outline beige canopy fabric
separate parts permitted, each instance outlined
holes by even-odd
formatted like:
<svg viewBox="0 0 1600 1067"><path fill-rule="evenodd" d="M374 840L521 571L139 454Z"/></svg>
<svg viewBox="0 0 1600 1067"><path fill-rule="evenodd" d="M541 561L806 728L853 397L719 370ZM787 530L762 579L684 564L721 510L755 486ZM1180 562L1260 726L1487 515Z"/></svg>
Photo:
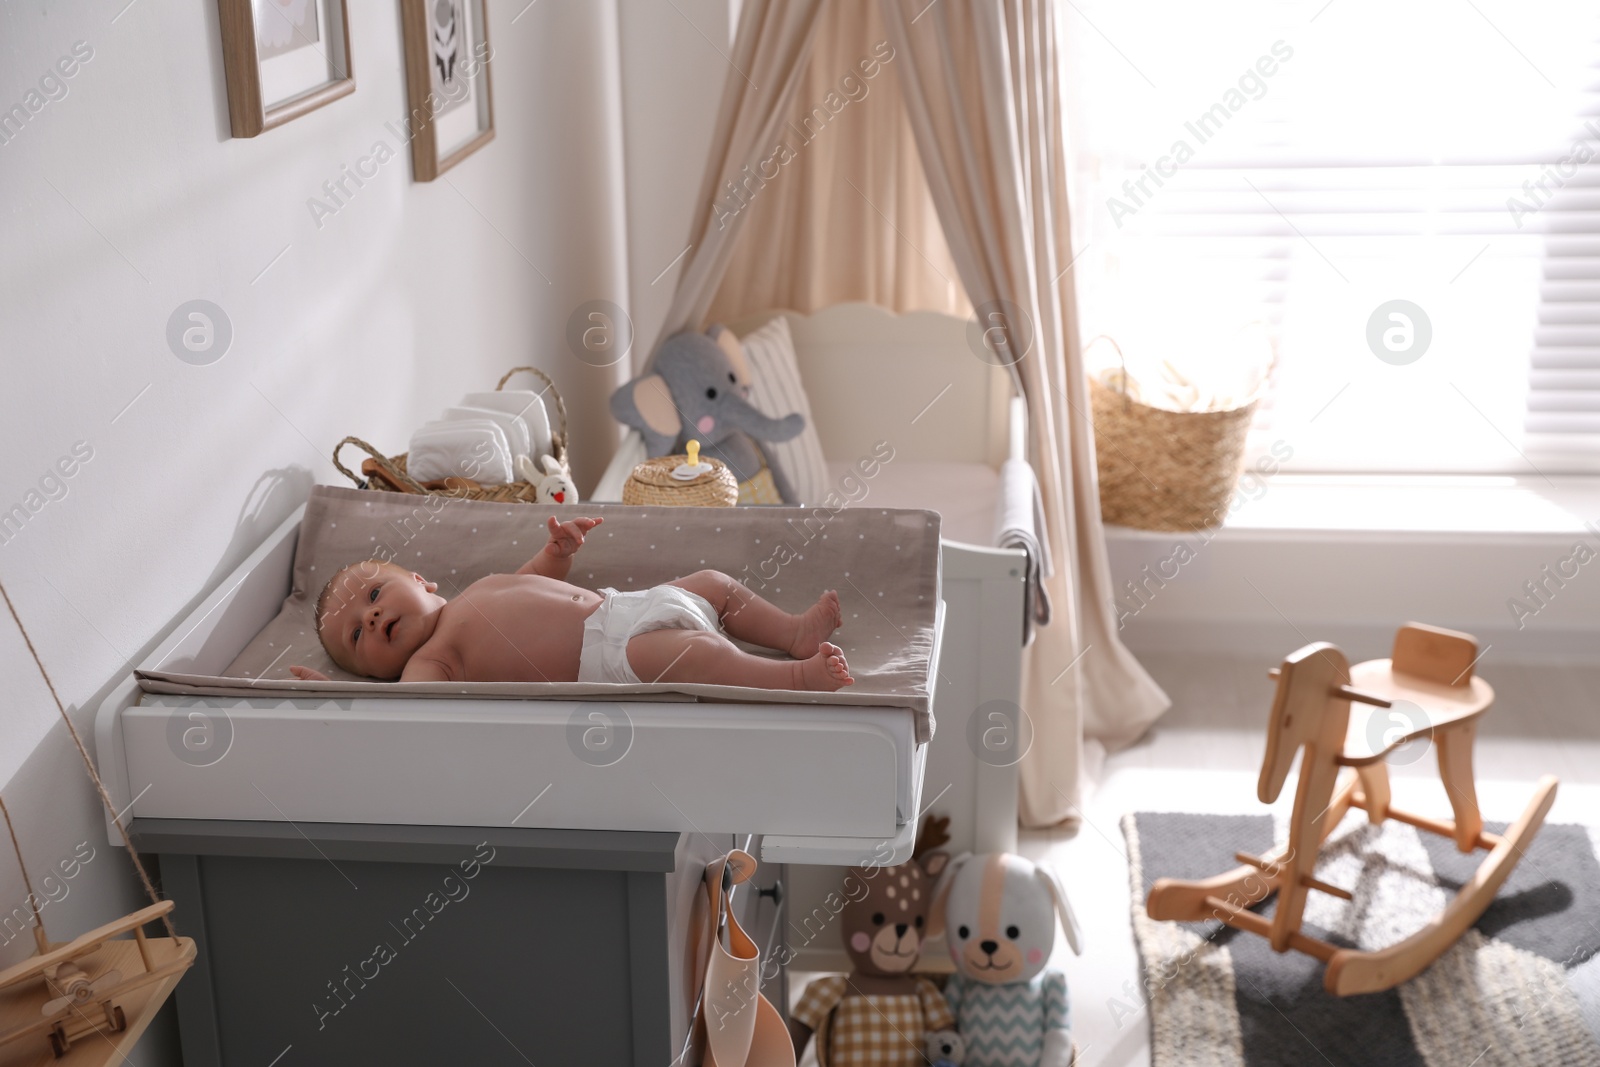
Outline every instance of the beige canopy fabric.
<svg viewBox="0 0 1600 1067"><path fill-rule="evenodd" d="M676 332L702 327L719 284L729 268L736 238L750 214L747 205L762 196L763 174L775 166L790 105L802 79L817 31L822 0L764 0L744 5L707 165L689 234L690 248L661 332L648 351L651 360L662 341Z"/></svg>
<svg viewBox="0 0 1600 1067"><path fill-rule="evenodd" d="M1030 457L1042 488L1051 551L1059 566L1046 585L1058 611L1026 654L1022 704L1034 725L1033 743L1022 764L1021 819L1026 826L1045 826L1075 820L1084 733L1115 747L1135 740L1168 706L1168 699L1119 640L1099 506L1089 405L1079 343L1073 280L1052 0L883 0L883 10L910 121L951 254L973 305L1000 352L1010 351L1011 369L1029 412Z"/></svg>
<svg viewBox="0 0 1600 1067"><path fill-rule="evenodd" d="M862 0L823 0L815 43L780 134L783 146L762 173L771 176L749 203L738 243L709 313L710 320L728 322L778 307L808 313L846 301L863 301L898 312L929 310L965 317L971 311L930 196L899 83L899 57L889 41L879 6Z"/></svg>
<svg viewBox="0 0 1600 1067"><path fill-rule="evenodd" d="M866 299L902 310L942 297L908 278L903 250L881 235L887 229L943 275L945 256L1027 403L1030 456L1041 486L1050 551L1058 567L1046 585L1056 613L1026 654L1022 701L1035 733L1022 767L1021 821L1030 826L1050 826L1076 818L1083 737L1090 736L1113 748L1133 742L1169 705L1166 697L1119 640L1098 498L1089 405L1078 338L1052 0L821 0L769 0L746 4L701 198L691 230L692 248L662 334L703 326L713 305L727 316L779 306L805 310L843 299ZM841 177L855 182L871 216L836 192ZM931 238L926 204L933 205L943 240ZM876 52L879 16L889 50ZM848 104L827 96L834 77ZM889 114L891 100L904 105L904 120ZM861 86L842 85L852 66ZM917 156L904 149L906 125Z"/></svg>

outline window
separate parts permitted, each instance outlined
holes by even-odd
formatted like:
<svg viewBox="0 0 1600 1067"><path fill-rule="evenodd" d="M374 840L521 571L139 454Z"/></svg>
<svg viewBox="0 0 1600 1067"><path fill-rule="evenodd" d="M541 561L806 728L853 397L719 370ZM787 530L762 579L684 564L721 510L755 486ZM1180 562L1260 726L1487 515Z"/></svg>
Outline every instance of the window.
<svg viewBox="0 0 1600 1067"><path fill-rule="evenodd" d="M1192 378L1208 380L1237 370L1252 323L1263 326L1277 354L1271 385L1251 434L1254 449L1287 442L1296 470L1594 473L1600 462L1600 7L1559 0L1530 5L1500 0L1321 0L1200 5L1172 0L1061 0L1059 15L1078 280L1085 337L1112 334L1135 364L1167 359Z"/></svg>

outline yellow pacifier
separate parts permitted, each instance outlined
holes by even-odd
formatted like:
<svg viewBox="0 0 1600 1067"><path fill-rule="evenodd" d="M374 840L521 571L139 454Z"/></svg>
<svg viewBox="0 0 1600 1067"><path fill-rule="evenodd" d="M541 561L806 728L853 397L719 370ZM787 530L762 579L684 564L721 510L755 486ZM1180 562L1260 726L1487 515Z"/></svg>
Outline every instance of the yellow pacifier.
<svg viewBox="0 0 1600 1067"><path fill-rule="evenodd" d="M680 480L689 481L711 472L715 469L708 463L701 461L699 455L701 444L696 440L691 439L686 446L687 457L685 463L678 466L670 472L673 477Z"/></svg>

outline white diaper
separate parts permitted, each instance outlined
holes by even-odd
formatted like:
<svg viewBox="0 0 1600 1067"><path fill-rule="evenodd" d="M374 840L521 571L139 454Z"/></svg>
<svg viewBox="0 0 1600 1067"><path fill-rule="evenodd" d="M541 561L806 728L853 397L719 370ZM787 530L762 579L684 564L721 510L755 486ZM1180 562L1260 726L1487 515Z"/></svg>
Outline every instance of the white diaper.
<svg viewBox="0 0 1600 1067"><path fill-rule="evenodd" d="M454 476L468 477L486 485L508 484L514 478L510 445L503 430L490 418L480 420L436 421L427 423L412 434L408 448L407 472L419 482Z"/></svg>
<svg viewBox="0 0 1600 1067"><path fill-rule="evenodd" d="M660 585L645 590L622 592L609 588L600 590L606 600L585 620L578 681L633 684L640 681L628 662L626 648L631 637L664 628L718 632L720 628L717 614L709 602L701 596L673 585Z"/></svg>

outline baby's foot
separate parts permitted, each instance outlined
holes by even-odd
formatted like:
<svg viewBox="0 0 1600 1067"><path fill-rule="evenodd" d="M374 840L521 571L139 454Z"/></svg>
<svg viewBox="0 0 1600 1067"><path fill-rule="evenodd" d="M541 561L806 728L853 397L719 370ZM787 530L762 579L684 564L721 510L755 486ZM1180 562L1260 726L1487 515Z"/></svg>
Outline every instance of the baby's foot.
<svg viewBox="0 0 1600 1067"><path fill-rule="evenodd" d="M796 617L795 637L788 650L795 659L808 659L817 653L820 644L833 634L841 625L842 619L838 597L835 591L830 590L823 593L815 604Z"/></svg>
<svg viewBox="0 0 1600 1067"><path fill-rule="evenodd" d="M834 691L854 683L842 650L839 646L824 641L820 643L814 655L803 660L799 665L800 689L810 691Z"/></svg>

